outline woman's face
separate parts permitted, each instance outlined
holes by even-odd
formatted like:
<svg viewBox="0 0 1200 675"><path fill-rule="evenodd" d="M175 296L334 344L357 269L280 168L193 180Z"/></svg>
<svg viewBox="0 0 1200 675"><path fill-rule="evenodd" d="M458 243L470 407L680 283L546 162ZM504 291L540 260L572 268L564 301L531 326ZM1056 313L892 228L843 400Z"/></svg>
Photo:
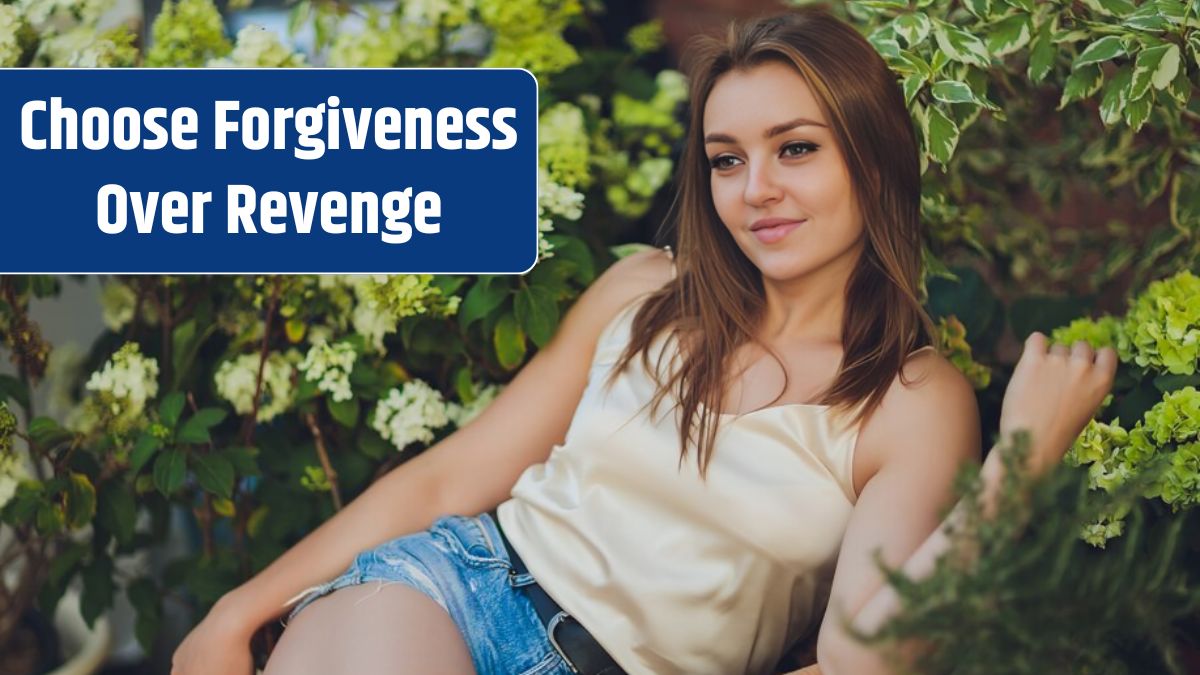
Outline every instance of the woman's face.
<svg viewBox="0 0 1200 675"><path fill-rule="evenodd" d="M843 269L848 276L860 254L863 228L845 161L818 103L803 77L790 65L770 61L747 71L732 71L719 77L706 102L703 118L706 154L711 165L710 182L716 213L746 256L759 268L765 278L782 282L803 277L823 269Z"/></svg>

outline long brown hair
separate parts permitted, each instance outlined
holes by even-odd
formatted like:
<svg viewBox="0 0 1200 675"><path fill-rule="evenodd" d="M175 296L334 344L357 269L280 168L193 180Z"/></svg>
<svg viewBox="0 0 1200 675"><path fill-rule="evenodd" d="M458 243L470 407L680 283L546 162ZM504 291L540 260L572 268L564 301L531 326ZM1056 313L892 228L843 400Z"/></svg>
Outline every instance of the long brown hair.
<svg viewBox="0 0 1200 675"><path fill-rule="evenodd" d="M671 212L678 231L675 279L645 299L633 318L630 340L607 380L609 386L637 354L658 385L651 404L652 416L669 392L675 392L681 420L680 463L686 458L690 441L698 438L697 461L701 475L705 475L720 421L726 370L736 347L752 341L765 309L763 281L759 269L744 255L717 215L711 191L710 168L704 149L703 111L714 84L724 74L770 62L790 64L803 76L821 106L846 161L865 232L862 253L846 287L846 308L842 328L843 358L835 380L818 401L839 415L856 411L850 422L860 424L879 404L911 352L934 342L934 327L919 298L923 258L923 237L919 218L920 176L917 142L902 94L895 78L871 45L853 28L822 10L808 8L731 25L725 39L702 36L694 41L685 60L690 79L690 122L677 176L678 192ZM679 366L664 378L661 361L651 370L648 347L663 330L681 345Z"/></svg>

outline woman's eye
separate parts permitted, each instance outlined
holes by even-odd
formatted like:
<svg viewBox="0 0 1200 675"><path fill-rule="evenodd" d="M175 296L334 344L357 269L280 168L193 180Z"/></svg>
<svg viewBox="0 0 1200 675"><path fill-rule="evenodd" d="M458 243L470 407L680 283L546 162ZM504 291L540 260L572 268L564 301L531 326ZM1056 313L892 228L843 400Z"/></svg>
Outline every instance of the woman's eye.
<svg viewBox="0 0 1200 675"><path fill-rule="evenodd" d="M782 152L785 156L792 157L801 157L816 151L818 146L811 143L798 142L788 144L783 147Z"/></svg>
<svg viewBox="0 0 1200 675"><path fill-rule="evenodd" d="M732 167L734 162L736 162L736 158L728 155L721 155L710 160L711 167L718 170L730 168Z"/></svg>

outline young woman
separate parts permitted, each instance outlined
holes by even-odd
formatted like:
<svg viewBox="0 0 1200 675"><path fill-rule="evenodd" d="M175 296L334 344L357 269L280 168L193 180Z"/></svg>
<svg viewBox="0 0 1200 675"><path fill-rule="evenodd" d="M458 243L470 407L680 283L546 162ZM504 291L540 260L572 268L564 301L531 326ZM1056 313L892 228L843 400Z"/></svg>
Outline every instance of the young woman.
<svg viewBox="0 0 1200 675"><path fill-rule="evenodd" d="M918 150L908 114L892 73L857 31L822 12L799 11L733 28L725 41L707 40L692 53L692 118L680 169L677 256L658 249L621 259L581 296L555 335L478 419L390 474L251 580L222 599L175 652L174 675L247 673L251 670L248 642L256 627L288 610L287 626L266 673L691 674L771 673L789 645L818 628L816 673L861 675L889 672L879 656L847 636L845 624L870 631L897 610L897 601L877 570L873 554L920 577L947 545L937 525L952 497L952 479L963 462L978 461L981 443L974 393L964 377L931 347L931 325L918 300L921 259ZM1004 400L1000 434L1029 429L1035 470L1055 465L1109 390L1117 362L1112 349L1053 345L1037 332L1030 336ZM1002 465L996 452L984 464L987 485L995 485Z"/></svg>

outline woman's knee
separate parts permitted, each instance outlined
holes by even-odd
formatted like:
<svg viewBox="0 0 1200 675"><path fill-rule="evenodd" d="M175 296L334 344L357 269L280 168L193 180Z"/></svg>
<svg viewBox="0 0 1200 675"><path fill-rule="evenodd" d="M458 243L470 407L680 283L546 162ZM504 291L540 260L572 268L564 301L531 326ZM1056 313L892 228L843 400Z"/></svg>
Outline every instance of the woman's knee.
<svg viewBox="0 0 1200 675"><path fill-rule="evenodd" d="M272 654L264 675L289 675L305 673L417 673L432 672L468 675L475 672L468 649L457 626L442 607L423 593L401 583L369 582L361 585L343 588L313 602L292 620Z"/></svg>

